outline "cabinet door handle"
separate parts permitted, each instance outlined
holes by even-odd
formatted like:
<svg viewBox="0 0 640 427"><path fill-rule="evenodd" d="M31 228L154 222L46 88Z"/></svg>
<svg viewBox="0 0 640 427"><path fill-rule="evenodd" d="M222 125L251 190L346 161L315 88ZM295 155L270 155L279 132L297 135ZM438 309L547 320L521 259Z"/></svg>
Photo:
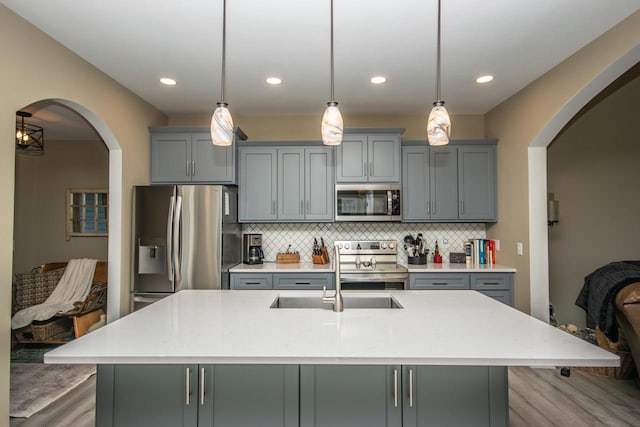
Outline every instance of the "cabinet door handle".
<svg viewBox="0 0 640 427"><path fill-rule="evenodd" d="M187 160L186 163L186 176L190 176L190 161Z"/></svg>
<svg viewBox="0 0 640 427"><path fill-rule="evenodd" d="M464 201L462 200L460 200L460 213L463 214L464 214Z"/></svg>
<svg viewBox="0 0 640 427"><path fill-rule="evenodd" d="M398 408L398 370L396 369L394 369L394 407Z"/></svg>
<svg viewBox="0 0 640 427"><path fill-rule="evenodd" d="M369 165L369 176L374 176L374 167L373 162L370 162Z"/></svg>
<svg viewBox="0 0 640 427"><path fill-rule="evenodd" d="M205 368L203 367L201 368L200 379L200 405L204 407L205 401L204 399L205 395Z"/></svg>
<svg viewBox="0 0 640 427"><path fill-rule="evenodd" d="M276 201L274 200L272 200L272 212L271 212L274 216L276 212Z"/></svg>
<svg viewBox="0 0 640 427"><path fill-rule="evenodd" d="M367 161L363 162L363 171L365 176L367 176L368 172L367 166L367 162L365 162Z"/></svg>
<svg viewBox="0 0 640 427"><path fill-rule="evenodd" d="M190 373L190 368L186 368L186 395L185 402L188 407L190 404L190 377L191 371Z"/></svg>
<svg viewBox="0 0 640 427"><path fill-rule="evenodd" d="M300 214L304 214L304 202L301 198L300 203L300 207L299 212Z"/></svg>
<svg viewBox="0 0 640 427"><path fill-rule="evenodd" d="M426 200L426 210L427 214L431 214L431 210L430 208L431 202L430 200Z"/></svg>
<svg viewBox="0 0 640 427"><path fill-rule="evenodd" d="M413 369L409 369L409 406L412 407L413 407Z"/></svg>
<svg viewBox="0 0 640 427"><path fill-rule="evenodd" d="M195 160L192 160L192 176L196 176L197 172L196 171L196 165Z"/></svg>
<svg viewBox="0 0 640 427"><path fill-rule="evenodd" d="M435 214L436 214L436 204L435 200L432 200L431 205L432 203L432 213Z"/></svg>
<svg viewBox="0 0 640 427"><path fill-rule="evenodd" d="M306 214L309 214L310 212L310 200L306 200Z"/></svg>

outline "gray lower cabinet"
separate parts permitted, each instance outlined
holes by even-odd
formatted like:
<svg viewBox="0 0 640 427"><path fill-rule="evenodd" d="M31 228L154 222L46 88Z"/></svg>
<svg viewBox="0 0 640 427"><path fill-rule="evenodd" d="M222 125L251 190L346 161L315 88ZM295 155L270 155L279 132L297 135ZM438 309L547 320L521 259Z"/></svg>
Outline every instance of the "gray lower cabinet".
<svg viewBox="0 0 640 427"><path fill-rule="evenodd" d="M300 369L300 427L365 427L386 426L421 427L434 426L505 427L509 425L508 388L507 367L463 366L390 366L302 365Z"/></svg>
<svg viewBox="0 0 640 427"><path fill-rule="evenodd" d="M161 128L151 128L151 183L213 183L236 184L236 156L235 146L224 147L212 145L210 133L201 131L203 128L182 128L165 127Z"/></svg>
<svg viewBox="0 0 640 427"><path fill-rule="evenodd" d="M300 427L371 427L402 426L401 367L377 365L372 366L332 365L301 365L300 370Z"/></svg>
<svg viewBox="0 0 640 427"><path fill-rule="evenodd" d="M244 290L260 289L303 290L322 290L324 286L328 289L335 289L334 273L231 273L231 289Z"/></svg>
<svg viewBox="0 0 640 427"><path fill-rule="evenodd" d="M480 144L472 146L452 145L445 147L428 147L423 144L410 143L402 147L402 216L404 222L493 222L497 220L496 175L496 145Z"/></svg>
<svg viewBox="0 0 640 427"><path fill-rule="evenodd" d="M475 290L510 306L514 304L514 273L503 273L481 272L477 273L455 272L427 272L425 273L409 273L409 289L418 290L445 290Z"/></svg>
<svg viewBox="0 0 640 427"><path fill-rule="evenodd" d="M278 221L297 222L312 221L333 221L334 178L333 153L331 147L302 147L288 146L286 147L240 147L239 152L239 222L269 222Z"/></svg>
<svg viewBox="0 0 640 427"><path fill-rule="evenodd" d="M98 365L96 427L143 427L182 426L201 427L261 425L291 427L298 426L299 408L299 370L297 365Z"/></svg>
<svg viewBox="0 0 640 427"><path fill-rule="evenodd" d="M467 366L402 366L402 383L403 427L451 426L462 427L507 427L509 423L508 384L508 372L506 367Z"/></svg>

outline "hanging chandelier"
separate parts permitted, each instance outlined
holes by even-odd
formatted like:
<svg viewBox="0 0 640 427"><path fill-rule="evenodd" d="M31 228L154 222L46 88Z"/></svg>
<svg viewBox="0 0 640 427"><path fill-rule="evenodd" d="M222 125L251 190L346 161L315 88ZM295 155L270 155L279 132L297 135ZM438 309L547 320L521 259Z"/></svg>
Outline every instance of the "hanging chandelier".
<svg viewBox="0 0 640 427"><path fill-rule="evenodd" d="M25 118L33 117L31 113L24 111L16 111L16 132L15 136L16 142L16 149L25 154L41 155L44 151L44 131L42 127L25 122Z"/></svg>
<svg viewBox="0 0 640 427"><path fill-rule="evenodd" d="M445 103L441 98L441 0L438 0L437 31L437 60L436 83L436 92L437 100L433 103L433 107L429 115L427 122L427 135L429 144L435 146L448 145L451 128L451 121L448 112L444 105Z"/></svg>
<svg viewBox="0 0 640 427"><path fill-rule="evenodd" d="M331 0L331 24L330 47L330 54L331 58L330 62L331 66L330 79L330 93L331 99L328 103L322 119L321 130L323 144L328 145L341 145L343 134L343 120L338 105L334 98L334 53L333 8L333 0Z"/></svg>
<svg viewBox="0 0 640 427"><path fill-rule="evenodd" d="M226 64L226 0L223 0L223 17L222 34L221 89L221 100L216 104L217 106L212 116L211 125L211 135L213 144L220 146L228 146L232 145L233 139L233 120L228 109L228 105L224 100Z"/></svg>

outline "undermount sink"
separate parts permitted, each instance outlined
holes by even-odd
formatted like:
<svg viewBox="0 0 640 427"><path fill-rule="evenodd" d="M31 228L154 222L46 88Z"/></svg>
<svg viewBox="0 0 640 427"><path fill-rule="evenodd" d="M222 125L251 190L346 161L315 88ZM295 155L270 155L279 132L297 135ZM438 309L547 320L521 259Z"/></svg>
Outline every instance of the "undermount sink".
<svg viewBox="0 0 640 427"><path fill-rule="evenodd" d="M343 294L343 299L344 309L403 309L402 305L390 295L378 295L374 296L370 295L353 295ZM289 309L325 309L330 310L333 308L332 304L323 303L321 296L278 296L271 305L270 308Z"/></svg>

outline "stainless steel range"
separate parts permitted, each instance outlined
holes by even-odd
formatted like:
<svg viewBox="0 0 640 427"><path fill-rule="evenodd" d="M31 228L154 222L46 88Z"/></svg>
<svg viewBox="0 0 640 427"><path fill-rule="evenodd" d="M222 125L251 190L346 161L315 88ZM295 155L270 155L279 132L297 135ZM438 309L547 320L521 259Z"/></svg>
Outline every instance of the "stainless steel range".
<svg viewBox="0 0 640 427"><path fill-rule="evenodd" d="M342 289L362 289L366 290L375 289L406 289L408 278L407 268L397 264L397 251L398 243L394 240L367 240L365 241L336 241L340 256L340 280Z"/></svg>

